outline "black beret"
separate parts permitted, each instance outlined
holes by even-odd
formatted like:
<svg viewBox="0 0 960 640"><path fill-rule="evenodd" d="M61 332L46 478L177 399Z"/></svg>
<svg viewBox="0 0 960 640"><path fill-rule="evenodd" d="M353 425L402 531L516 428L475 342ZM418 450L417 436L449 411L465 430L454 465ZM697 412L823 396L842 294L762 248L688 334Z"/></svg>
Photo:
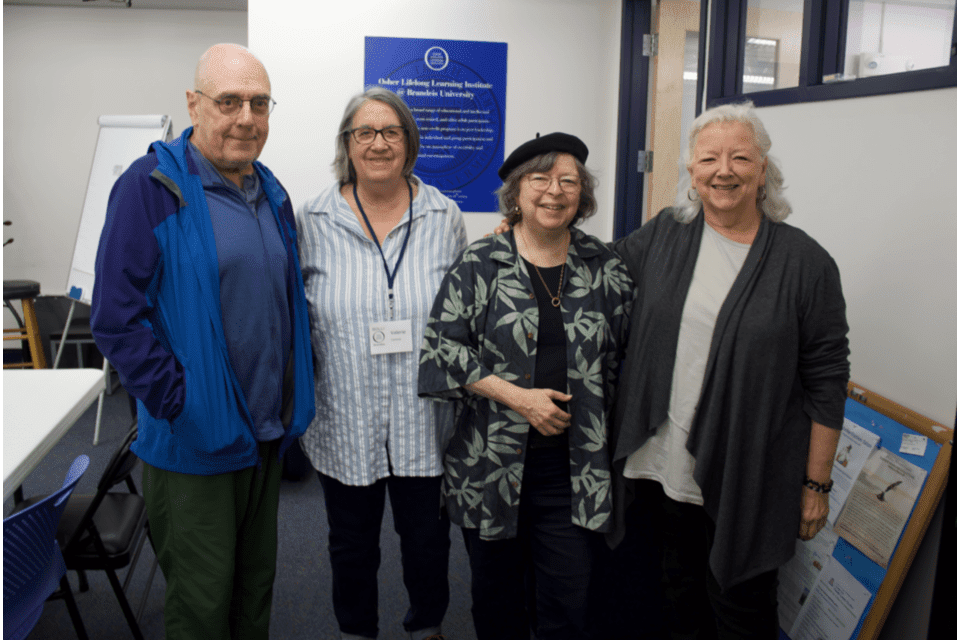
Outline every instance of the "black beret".
<svg viewBox="0 0 960 640"><path fill-rule="evenodd" d="M538 134L536 138L522 144L510 154L498 171L501 180L506 180L510 173L521 164L537 156L553 151L567 153L573 156L582 163L585 163L588 155L588 147L577 137L566 133L557 132L542 136Z"/></svg>

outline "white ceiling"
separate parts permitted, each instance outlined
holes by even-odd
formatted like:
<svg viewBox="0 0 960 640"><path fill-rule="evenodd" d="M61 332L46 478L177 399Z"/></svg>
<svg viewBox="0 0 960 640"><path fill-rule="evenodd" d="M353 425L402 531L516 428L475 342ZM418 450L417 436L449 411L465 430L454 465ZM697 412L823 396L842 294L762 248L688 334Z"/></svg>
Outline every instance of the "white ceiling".
<svg viewBox="0 0 960 640"><path fill-rule="evenodd" d="M247 11L247 0L131 0L131 9L180 10L243 11ZM90 8L105 8L126 9L126 0L118 2L111 0L3 0L3 5L62 6L66 6Z"/></svg>

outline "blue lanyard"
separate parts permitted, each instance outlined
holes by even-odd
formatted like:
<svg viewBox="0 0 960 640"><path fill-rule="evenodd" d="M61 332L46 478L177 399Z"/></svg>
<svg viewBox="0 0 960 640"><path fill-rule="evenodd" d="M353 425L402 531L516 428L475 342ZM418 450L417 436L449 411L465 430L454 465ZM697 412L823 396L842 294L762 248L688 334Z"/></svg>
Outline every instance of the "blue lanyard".
<svg viewBox="0 0 960 640"><path fill-rule="evenodd" d="M383 251L376 234L361 204L358 196L356 183L353 184L353 194L359 210L370 232L370 234L380 253L388 280L388 294L391 320L394 315L394 298L393 287L400 265L405 253L411 232L413 219L412 216L412 185L407 181L409 193L410 208L409 209L410 218L406 235L397 261L392 274L387 264Z"/></svg>

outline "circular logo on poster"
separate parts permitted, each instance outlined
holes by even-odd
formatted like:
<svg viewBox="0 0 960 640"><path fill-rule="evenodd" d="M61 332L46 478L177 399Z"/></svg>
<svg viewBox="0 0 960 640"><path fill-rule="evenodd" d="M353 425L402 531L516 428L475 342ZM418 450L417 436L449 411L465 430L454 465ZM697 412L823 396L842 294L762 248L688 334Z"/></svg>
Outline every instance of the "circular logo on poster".
<svg viewBox="0 0 960 640"><path fill-rule="evenodd" d="M458 202L470 197L472 191L457 195L458 190L479 190L486 198L499 184L499 180L488 175L490 167L496 168L501 160L504 120L502 107L496 99L494 86L474 70L456 59L445 59L443 71L437 72L431 65L439 62L432 54L438 51L447 52L439 47L432 47L424 59L417 59L401 64L383 76L394 91L403 97L416 119L420 133L420 151L415 168L416 175L426 183L436 187ZM497 183L488 189L486 182L492 180Z"/></svg>
<svg viewBox="0 0 960 640"><path fill-rule="evenodd" d="M438 46L435 46L428 49L424 56L424 62L432 71L440 71L446 68L450 61L448 53L442 48Z"/></svg>

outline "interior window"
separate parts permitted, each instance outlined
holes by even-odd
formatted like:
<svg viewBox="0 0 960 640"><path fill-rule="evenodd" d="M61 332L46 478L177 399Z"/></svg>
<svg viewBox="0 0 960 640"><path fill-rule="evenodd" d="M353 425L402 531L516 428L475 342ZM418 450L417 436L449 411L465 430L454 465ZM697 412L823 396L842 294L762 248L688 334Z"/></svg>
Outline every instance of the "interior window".
<svg viewBox="0 0 960 640"><path fill-rule="evenodd" d="M742 94L799 86L803 15L803 0L749 0L747 7L746 30L742 62L743 67Z"/></svg>
<svg viewBox="0 0 960 640"><path fill-rule="evenodd" d="M701 26L707 26L710 32L706 42L706 76L703 83L706 106L750 98L758 107L956 87L956 0L713 0L702 4Z"/></svg>
<svg viewBox="0 0 960 640"><path fill-rule="evenodd" d="M950 61L956 3L954 0L924 0L920 1L902 0L850 0L848 8L844 73L848 77L854 76L860 78L948 66Z"/></svg>

